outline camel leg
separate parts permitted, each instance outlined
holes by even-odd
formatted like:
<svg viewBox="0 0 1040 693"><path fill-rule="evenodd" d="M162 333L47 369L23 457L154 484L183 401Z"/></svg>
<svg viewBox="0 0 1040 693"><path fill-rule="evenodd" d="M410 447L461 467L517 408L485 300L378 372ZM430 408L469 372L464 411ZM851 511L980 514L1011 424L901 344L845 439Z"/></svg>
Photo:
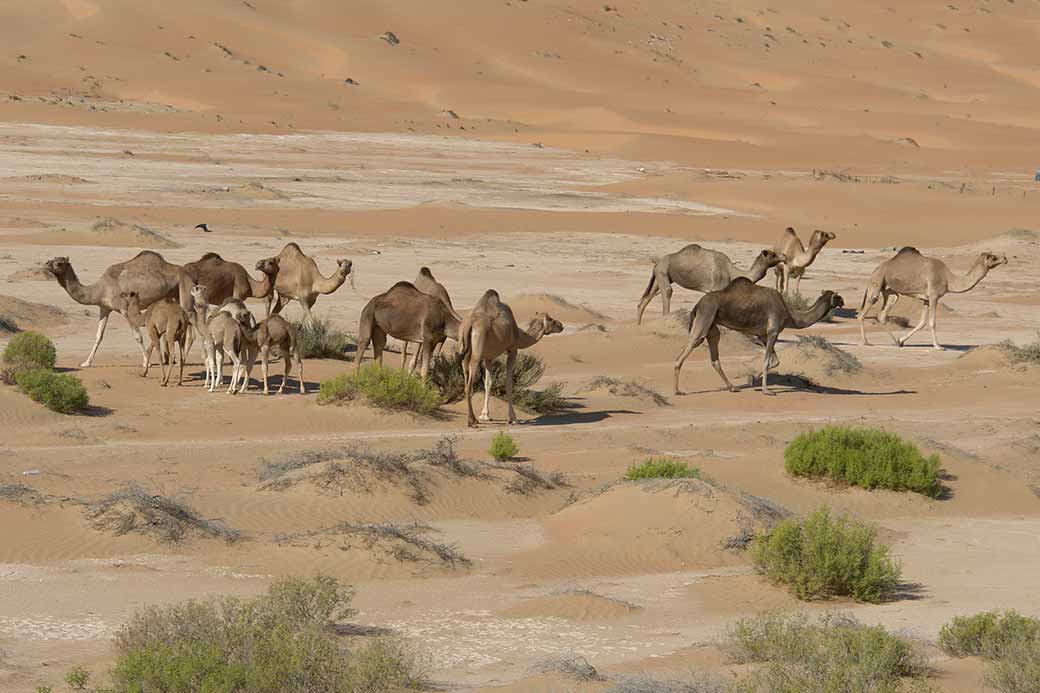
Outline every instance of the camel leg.
<svg viewBox="0 0 1040 693"><path fill-rule="evenodd" d="M661 288L663 315L667 317L670 313L670 302L673 292L670 282L661 285Z"/></svg>
<svg viewBox="0 0 1040 693"><path fill-rule="evenodd" d="M372 337L373 359L375 363L382 367L383 355L387 339L387 334L378 328L373 331Z"/></svg>
<svg viewBox="0 0 1040 693"><path fill-rule="evenodd" d="M180 357L179 362L179 369L178 386L182 386L183 383L184 365L186 351L185 346L185 337L182 337L177 343ZM190 327L189 329L189 335L190 333Z"/></svg>
<svg viewBox="0 0 1040 693"><path fill-rule="evenodd" d="M149 345L146 349L144 358L144 362L142 374L142 377L146 377L150 368L151 355L158 344L158 339L150 339ZM159 349L159 354L160 368L162 368L162 359L161 346Z"/></svg>
<svg viewBox="0 0 1040 693"><path fill-rule="evenodd" d="M229 387L226 394L236 394L236 388L241 367L241 359L240 354L235 351L231 351L229 354L232 362L232 369Z"/></svg>
<svg viewBox="0 0 1040 693"><path fill-rule="evenodd" d="M775 283L775 287L778 292L783 293L783 278L782 269L784 266L783 262L774 267Z"/></svg>
<svg viewBox="0 0 1040 693"><path fill-rule="evenodd" d="M796 295L800 295L800 282L803 275L803 272L799 272L794 275L795 279L794 294Z"/></svg>
<svg viewBox="0 0 1040 693"><path fill-rule="evenodd" d="M272 313L279 314L288 302L281 294L277 294L276 301L274 298L275 291L271 293L273 294L268 297L268 316ZM275 307L271 308L270 304L273 299Z"/></svg>
<svg viewBox="0 0 1040 693"><path fill-rule="evenodd" d="M161 365L162 375L161 385L164 387L168 386L169 379L172 375L173 361L173 347L168 330L161 338L160 347L160 352L166 351L166 360L167 365L165 367Z"/></svg>
<svg viewBox="0 0 1040 693"><path fill-rule="evenodd" d="M464 378L464 393L467 404L467 422L469 427L477 427L477 420L472 405L472 391L474 382L480 365L472 349L465 354L463 362Z"/></svg>
<svg viewBox="0 0 1040 693"><path fill-rule="evenodd" d="M737 390L728 379L721 366L719 354L719 345L721 334L717 326L713 325L709 330L706 338L712 367L723 381L730 392L736 392Z"/></svg>
<svg viewBox="0 0 1040 693"><path fill-rule="evenodd" d="M213 380L211 381L210 392L215 392L217 387L222 386L223 378L223 369L224 353L222 349L216 349L214 355L214 371Z"/></svg>
<svg viewBox="0 0 1040 693"><path fill-rule="evenodd" d="M516 359L517 352L515 349L509 351L507 355L506 366L506 390L508 406L508 423L512 424L516 423L516 416L513 405L513 385L512 381L514 364Z"/></svg>
<svg viewBox="0 0 1040 693"><path fill-rule="evenodd" d="M106 329L111 310L104 308L99 308L99 317L95 342L86 360L79 365L83 368L91 366L103 337Z"/></svg>
<svg viewBox="0 0 1040 693"><path fill-rule="evenodd" d="M291 357L287 349L283 356L284 360L284 369L282 381L276 394L284 394L284 389L290 375L291 369Z"/></svg>
<svg viewBox="0 0 1040 693"><path fill-rule="evenodd" d="M865 319L878 298L881 291L881 287L872 284L865 290L864 295L863 303L859 312L858 318L861 334L861 345L870 345L865 329Z"/></svg>
<svg viewBox="0 0 1040 693"><path fill-rule="evenodd" d="M674 365L674 375L673 392L677 395L683 394L679 387L680 373L685 361L693 351L704 341L713 325L716 309L702 306L703 301L697 304L694 309L694 314L687 343L677 358Z"/></svg>
<svg viewBox="0 0 1040 693"><path fill-rule="evenodd" d="M263 382L263 394L268 396L269 392L268 378L269 372L269 365L270 347L266 344L261 351L261 366ZM285 378L283 376L283 388Z"/></svg>
<svg viewBox="0 0 1040 693"><path fill-rule="evenodd" d="M317 298L313 296L309 296L298 300L303 309L304 315L303 324L313 324L314 320L311 310Z"/></svg>
<svg viewBox="0 0 1040 693"><path fill-rule="evenodd" d="M883 298L882 307L878 316L878 322L882 324L886 324L888 319L889 314L899 300L899 294L887 291L883 291L882 294Z"/></svg>
<svg viewBox="0 0 1040 693"><path fill-rule="evenodd" d="M484 361L484 383L485 397L484 406L481 414L479 420L483 422L490 422L491 420L489 409L490 397L491 399L490 391L492 388L492 375L490 369L490 361Z"/></svg>
<svg viewBox="0 0 1040 693"><path fill-rule="evenodd" d="M790 286L790 280L791 270L788 264L784 263L781 267L782 267L782 290L779 292L785 295L788 293Z"/></svg>
<svg viewBox="0 0 1040 693"><path fill-rule="evenodd" d="M933 342L933 349L941 351L946 350L938 342L935 329L937 313L938 298L937 297L929 301L930 309L929 324Z"/></svg>
<svg viewBox="0 0 1040 693"><path fill-rule="evenodd" d="M927 320L929 312L929 302L926 300L922 302L922 311L920 319L918 323L911 331L901 338L896 340L897 345L901 347L915 334L923 328Z"/></svg>
<svg viewBox="0 0 1040 693"><path fill-rule="evenodd" d="M660 292L657 274L654 273L650 287L646 294L641 299L638 305L637 312L637 324L641 324L642 319L645 309L656 295Z"/></svg>
<svg viewBox="0 0 1040 693"><path fill-rule="evenodd" d="M195 339L195 331L191 325L188 325L184 339L181 343L182 348L181 351L181 360L186 357L186 355L190 353L192 347Z"/></svg>
<svg viewBox="0 0 1040 693"><path fill-rule="evenodd" d="M297 353L296 357L298 373L297 378L299 382L299 391L301 395L306 394L305 389L305 385L303 369L303 361ZM288 377L289 372L287 363L286 377Z"/></svg>
<svg viewBox="0 0 1040 693"><path fill-rule="evenodd" d="M763 359L762 382L762 393L766 395L775 395L768 389L767 382L767 376L771 358L776 358L774 350L775 345L779 332L770 332L767 336L765 354Z"/></svg>

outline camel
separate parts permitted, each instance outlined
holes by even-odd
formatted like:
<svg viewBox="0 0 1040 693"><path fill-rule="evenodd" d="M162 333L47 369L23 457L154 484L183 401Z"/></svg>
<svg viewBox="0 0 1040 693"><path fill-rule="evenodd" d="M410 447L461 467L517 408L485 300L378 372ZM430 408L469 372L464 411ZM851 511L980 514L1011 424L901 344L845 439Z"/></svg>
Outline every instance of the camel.
<svg viewBox="0 0 1040 693"><path fill-rule="evenodd" d="M291 372L291 358L295 361L298 367L298 377L300 394L305 394L305 388L302 358L298 347L296 330L288 321L278 315L270 315L257 325L256 342L261 358L263 381L263 391L265 395L269 394L268 377L269 370L268 366L271 354L272 347L276 348L279 355L284 358L284 375L276 394L283 394L285 386Z"/></svg>
<svg viewBox="0 0 1040 693"><path fill-rule="evenodd" d="M690 315L688 343L680 353L674 365L674 393L680 395L679 382L681 369L685 360L702 341L707 340L711 364L730 391L736 391L722 369L719 359L720 325L764 340L765 346L762 374L762 394L773 395L767 385L767 371L778 366L779 361L774 348L779 335L785 328L804 329L821 320L832 310L844 305L842 297L832 291L824 291L811 308L803 312L791 309L777 290L757 286L747 278L738 278L723 290L708 293L697 303Z"/></svg>
<svg viewBox="0 0 1040 693"><path fill-rule="evenodd" d="M439 299L422 292L409 282L398 282L387 291L371 299L362 311L359 325L357 347L355 358L355 374L360 370L362 357L370 342L373 349L374 360L381 364L387 335L402 340L421 343L415 359L421 361L420 373L424 379L427 375L432 354L450 334L458 335L459 323L452 310Z"/></svg>
<svg viewBox="0 0 1040 693"><path fill-rule="evenodd" d="M776 289L782 294L786 294L790 289L789 282L792 276L795 280L794 294L799 294L800 281L806 268L812 264L818 254L827 243L836 238L834 233L815 230L811 237L808 250L805 248L792 227L787 227L779 243L772 250L781 257L781 262L773 269L776 276Z"/></svg>
<svg viewBox="0 0 1040 693"><path fill-rule="evenodd" d="M275 291L267 295L267 315L279 313L289 300L297 300L303 308L306 323L313 319L310 312L319 294L332 294L342 285L351 271L352 261L345 259L337 260L337 271L327 278L321 274L313 258L305 255L296 243L288 243L275 258L279 268L274 281Z"/></svg>
<svg viewBox="0 0 1040 693"><path fill-rule="evenodd" d="M436 280L428 267L424 266L420 270L413 284L418 290L441 300L448 308L457 322L461 323L462 319L454 310L451 299L445 287ZM404 342L402 356L403 362L407 362L408 350L408 342ZM432 354L432 358L436 358L443 346L443 341ZM411 369L413 372L419 357L417 351L411 365ZM448 332L448 338L457 340L457 333Z"/></svg>
<svg viewBox="0 0 1040 693"><path fill-rule="evenodd" d="M220 311L208 321L206 326L210 351L209 357L213 374L210 383L209 392L213 392L217 386L222 384L224 356L228 356L232 363L232 372L227 394L242 393L248 385L250 373L256 356L255 333L226 312ZM238 384L240 378L244 378L240 387Z"/></svg>
<svg viewBox="0 0 1040 693"><path fill-rule="evenodd" d="M166 262L160 254L146 250L127 261L109 266L96 283L88 285L81 284L68 257L55 257L44 264L44 269L55 277L59 283L72 299L81 304L99 306L99 319L94 344L87 358L80 366L84 368L91 366L103 338L111 312L126 313L126 305L123 292L135 292L141 308L146 308L157 301L167 298L175 298L186 311L191 309L190 289L193 282L180 266ZM147 366L142 333L131 325L142 354L143 365Z"/></svg>
<svg viewBox="0 0 1040 693"><path fill-rule="evenodd" d="M218 305L228 298L244 299L251 298L265 299L272 293L275 278L278 273L279 263L277 258L268 258L257 263L256 269L262 272L264 278L258 281L252 278L241 264L224 260L221 256L215 253L206 253L197 261L183 265L183 269L191 278L194 284L200 284L206 286L210 302Z"/></svg>
<svg viewBox="0 0 1040 693"><path fill-rule="evenodd" d="M862 345L869 345L865 329L864 319L880 295L883 299L879 321L885 324L888 313L902 295L922 301L922 311L919 323L901 338L893 338L900 348L929 321L934 350L943 350L937 339L935 329L938 300L948 293L963 293L971 290L993 269L1008 262L1007 257L985 252L978 256L967 273L963 276L954 274L942 261L922 255L918 250L912 247L904 247L893 257L881 263L872 274L861 305L858 318L860 324Z"/></svg>
<svg viewBox="0 0 1040 693"><path fill-rule="evenodd" d="M671 286L673 282L685 288L706 293L723 289L738 277L745 277L756 283L765 276L769 268L778 264L782 259L772 250L761 251L747 272L741 272L724 253L704 248L696 244L689 244L677 252L655 259L651 278L640 300L637 312L637 324L641 324L645 308L658 292L662 294L663 314L667 316L670 312Z"/></svg>
<svg viewBox="0 0 1040 693"><path fill-rule="evenodd" d="M477 418L474 414L471 401L473 385L479 367L483 363L485 370L485 402L479 421L490 422L489 405L492 379L490 369L491 363L503 353L507 354L505 379L508 405L508 423L515 423L516 419L513 403L513 368L518 351L532 346L548 335L563 332L563 324L545 313L537 313L525 331L520 329L509 306L501 301L498 292L492 289L485 292L463 323L459 333L462 346L462 358L469 427L477 427Z"/></svg>
<svg viewBox="0 0 1040 693"><path fill-rule="evenodd" d="M185 311L175 302L165 299L151 304L143 314L140 310L139 298L136 292L130 291L121 295L126 304L126 316L130 325L137 330L144 328L149 336L150 343L147 349L142 377L147 377L153 350L158 349L160 369L162 374L161 384L164 388L168 385L172 369L173 343L177 344L179 352L179 375L177 385L182 385L184 369L185 341L191 330L189 319ZM166 354L169 358L164 360L164 345ZM167 369L165 361L171 362Z"/></svg>

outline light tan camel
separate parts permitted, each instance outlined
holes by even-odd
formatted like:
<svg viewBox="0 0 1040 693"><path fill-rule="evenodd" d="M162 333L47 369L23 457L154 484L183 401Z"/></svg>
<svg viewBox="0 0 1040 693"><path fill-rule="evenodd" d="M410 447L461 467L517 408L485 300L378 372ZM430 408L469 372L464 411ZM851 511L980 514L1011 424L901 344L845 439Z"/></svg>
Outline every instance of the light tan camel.
<svg viewBox="0 0 1040 693"><path fill-rule="evenodd" d="M99 318L94 345L81 367L90 367L93 362L105 332L110 314L117 312L125 315L126 305L122 293L133 292L137 295L140 308L146 308L157 301L168 298L178 300L183 310L191 310L190 290L193 282L180 266L166 262L162 256L152 251L142 251L131 260L109 266L95 284L81 285L68 257L55 257L44 264L44 269L54 276L71 298L81 304L99 306ZM147 365L142 333L137 329L132 329L142 353L142 365Z"/></svg>
<svg viewBox="0 0 1040 693"><path fill-rule="evenodd" d="M204 285L208 291L209 299L213 304L220 304L228 298L236 298L242 300L249 298L267 298L273 290L273 280L277 276L279 265L278 258L268 258L257 263L256 269L261 271L263 278L258 281L252 278L241 264L224 260L220 255L211 252L205 254L197 261L183 265L183 269L191 278L194 284Z"/></svg>
<svg viewBox="0 0 1040 693"><path fill-rule="evenodd" d="M860 324L862 344L869 345L865 329L864 319L880 295L883 299L880 321L885 323L888 313L898 300L899 296L906 296L922 301L922 312L918 324L901 338L893 338L898 346L902 346L923 327L927 319L930 325L933 347L939 351L944 348L938 343L935 330L938 301L948 293L963 293L971 290L993 269L1008 262L1006 256L984 252L978 256L967 273L962 276L954 274L942 261L922 255L916 248L904 247L892 258L881 263L872 274L861 305L858 318Z"/></svg>
<svg viewBox="0 0 1040 693"><path fill-rule="evenodd" d="M202 285L194 285L190 291L195 315L194 324L201 337L206 373L204 387L209 389L215 377L215 364L212 358L213 354L213 346L209 331L209 320L210 322L208 290Z"/></svg>
<svg viewBox="0 0 1040 693"><path fill-rule="evenodd" d="M450 297L445 287L434 278L430 269L424 266L420 270L413 284L420 292L439 298L448 308L459 325L463 319L455 311ZM402 368L407 361L409 342L404 342L402 357L403 361ZM435 348L432 358L436 358L442 349L443 342ZM413 372L419 359L418 350L410 367ZM447 337L457 341L457 332L448 331Z"/></svg>
<svg viewBox="0 0 1040 693"><path fill-rule="evenodd" d="M210 357L214 374L211 380L209 392L213 392L217 386L222 385L224 356L229 357L232 363L232 371L227 394L242 393L248 385L250 372L256 355L255 334L227 312L219 311L207 322L207 329L210 346ZM239 387L240 377L243 381Z"/></svg>
<svg viewBox="0 0 1040 693"><path fill-rule="evenodd" d="M762 394L771 395L767 383L767 371L780 365L774 347L780 333L786 328L803 329L823 319L831 310L844 305L843 298L832 291L824 291L811 308L804 312L791 309L777 290L758 286L744 278L737 278L724 290L709 293L702 297L691 312L688 342L679 355L674 365L674 393L680 395L679 382L681 369L685 360L696 347L707 340L711 364L731 392L736 390L723 372L719 359L720 325L763 340L765 345L762 374Z"/></svg>
<svg viewBox="0 0 1040 693"><path fill-rule="evenodd" d="M485 292L463 323L459 333L462 347L462 358L469 427L476 427L478 419L474 414L471 401L473 385L479 368L482 363L485 369L484 387L485 391L485 402L479 421L490 421L489 404L492 379L490 369L491 363L502 354L506 354L506 373L505 380L508 405L508 423L514 423L516 419L513 403L513 369L518 350L531 347L547 335L563 332L563 324L545 313L537 313L525 331L520 329L509 306L501 301L497 292L493 289Z"/></svg>
<svg viewBox="0 0 1040 693"><path fill-rule="evenodd" d="M274 281L275 291L267 296L267 315L280 312L289 300L297 300L303 308L306 322L312 321L311 310L318 295L333 293L342 285L351 271L352 261L345 259L337 260L337 271L327 278L321 274L313 258L305 255L296 243L288 243L275 259L278 264L278 271Z"/></svg>
<svg viewBox="0 0 1040 693"><path fill-rule="evenodd" d="M261 359L263 380L263 391L265 395L269 394L268 378L269 374L269 362L273 348L277 349L276 357L280 356L284 358L284 374L277 393L282 395L291 370L291 360L295 360L298 367L299 394L305 394L305 387L302 358L298 347L296 330L288 321L278 315L270 315L258 324L255 336Z"/></svg>
<svg viewBox="0 0 1040 693"><path fill-rule="evenodd" d="M421 343L416 358L421 361L420 373L424 379L428 373L432 352L451 334L459 334L459 323L452 310L439 299L421 292L409 282L398 282L387 291L371 299L363 310L360 318L355 363L355 374L359 371L362 357L369 344L372 344L374 360L381 364L387 334L400 340Z"/></svg>
<svg viewBox="0 0 1040 693"><path fill-rule="evenodd" d="M669 314L673 282L685 288L703 292L722 290L736 277L745 277L754 282L760 281L766 274L769 268L780 262L781 258L773 250L764 250L759 253L749 270L744 272L737 268L725 254L693 244L689 244L677 252L655 259L651 278L640 300L637 311L637 323L640 324L646 307L657 294L661 292L664 316Z"/></svg>
<svg viewBox="0 0 1040 693"><path fill-rule="evenodd" d="M151 304L144 313L141 312L137 292L123 292L122 297L126 305L126 317L131 326L138 330L143 328L148 335L150 342L145 355L145 365L141 377L147 377L152 352L157 349L159 353L159 363L162 375L161 382L162 387L167 386L172 372L173 344L177 344L179 352L179 373L177 385L182 385L184 369L185 341L191 333L191 325L187 314L179 305L171 300L165 299ZM168 359L164 359L164 348ZM168 369L165 362L170 364Z"/></svg>
<svg viewBox="0 0 1040 693"><path fill-rule="evenodd" d="M776 289L785 295L790 289L789 281L792 276L795 280L794 294L799 294L800 280L806 268L812 264L821 250L827 243L836 238L834 233L815 230L811 237L808 250L805 248L792 227L787 227L779 243L772 250L781 257L781 262L774 269L776 280Z"/></svg>

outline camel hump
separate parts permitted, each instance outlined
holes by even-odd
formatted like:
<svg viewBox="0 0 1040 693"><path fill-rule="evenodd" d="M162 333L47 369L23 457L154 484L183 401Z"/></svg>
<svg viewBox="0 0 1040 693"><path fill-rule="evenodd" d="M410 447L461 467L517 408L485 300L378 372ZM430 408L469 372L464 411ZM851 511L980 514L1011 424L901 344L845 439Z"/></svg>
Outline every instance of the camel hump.
<svg viewBox="0 0 1040 693"><path fill-rule="evenodd" d="M303 252L297 243L293 242L289 242L283 249L280 254L297 255L303 255Z"/></svg>
<svg viewBox="0 0 1040 693"><path fill-rule="evenodd" d="M165 262L164 258L159 253L149 250L143 250L136 255L133 260L143 259L152 260L157 260L161 262Z"/></svg>
<svg viewBox="0 0 1040 693"><path fill-rule="evenodd" d="M703 249L699 244L695 243L691 243L683 247L681 251L698 251Z"/></svg>
<svg viewBox="0 0 1040 693"><path fill-rule="evenodd" d="M489 289L481 296L481 301L492 302L500 302L500 297L497 291L493 289Z"/></svg>
<svg viewBox="0 0 1040 693"><path fill-rule="evenodd" d="M223 258L219 254L212 252L207 252L200 258L200 262L210 260L215 260L223 262Z"/></svg>
<svg viewBox="0 0 1040 693"><path fill-rule="evenodd" d="M795 236L797 235L795 229L792 227L788 226L784 231L785 236L786 235Z"/></svg>
<svg viewBox="0 0 1040 693"><path fill-rule="evenodd" d="M920 252L914 247L909 246L905 246L898 251L897 255L912 254L916 255L920 255Z"/></svg>
<svg viewBox="0 0 1040 693"><path fill-rule="evenodd" d="M398 281L387 291L392 291L400 289L405 289L414 291L418 291L416 287L411 282L405 281Z"/></svg>
<svg viewBox="0 0 1040 693"><path fill-rule="evenodd" d="M734 290L745 291L756 287L756 284L746 277L737 277L731 281L729 285L723 290Z"/></svg>

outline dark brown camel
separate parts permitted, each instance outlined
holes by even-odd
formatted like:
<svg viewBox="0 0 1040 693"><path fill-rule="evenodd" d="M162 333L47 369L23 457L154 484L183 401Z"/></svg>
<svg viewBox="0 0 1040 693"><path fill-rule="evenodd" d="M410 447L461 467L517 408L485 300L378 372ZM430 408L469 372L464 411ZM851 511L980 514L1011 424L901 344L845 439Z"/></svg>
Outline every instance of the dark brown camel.
<svg viewBox="0 0 1040 693"><path fill-rule="evenodd" d="M695 305L690 317L688 342L676 360L674 367L674 393L680 395L679 382L681 369L685 360L702 341L707 340L711 363L730 391L736 391L721 368L718 349L720 338L719 325L761 339L765 344L762 377L762 394L773 394L767 388L767 372L780 364L774 348L779 334L786 328L802 329L810 326L822 319L832 310L844 305L842 297L832 291L824 291L811 308L804 312L791 309L776 289L758 286L746 278L737 278L723 290L708 293Z"/></svg>
<svg viewBox="0 0 1040 693"><path fill-rule="evenodd" d="M387 291L371 299L362 311L359 324L357 349L355 357L355 374L359 371L363 354L371 342L375 362L381 363L387 335L403 341L420 343L421 375L424 379L428 371L432 353L446 338L448 334L458 334L459 322L450 309L439 299L422 292L409 282L398 282Z"/></svg>

